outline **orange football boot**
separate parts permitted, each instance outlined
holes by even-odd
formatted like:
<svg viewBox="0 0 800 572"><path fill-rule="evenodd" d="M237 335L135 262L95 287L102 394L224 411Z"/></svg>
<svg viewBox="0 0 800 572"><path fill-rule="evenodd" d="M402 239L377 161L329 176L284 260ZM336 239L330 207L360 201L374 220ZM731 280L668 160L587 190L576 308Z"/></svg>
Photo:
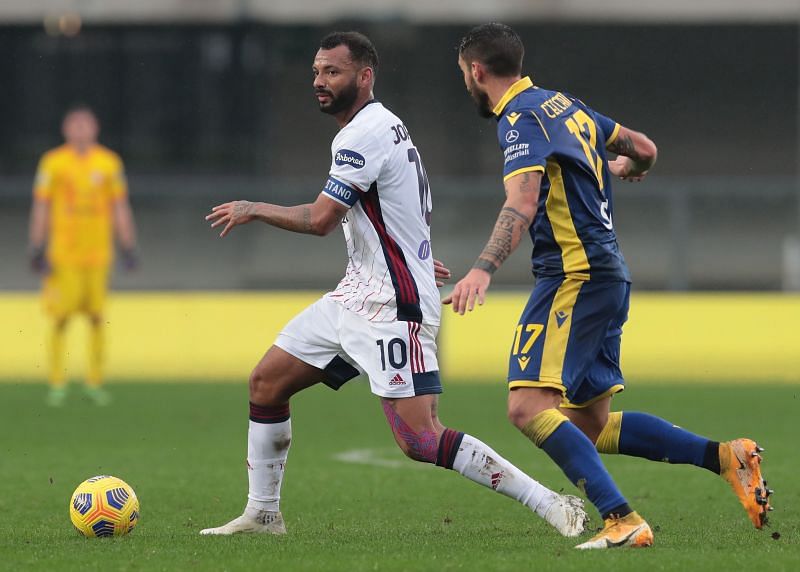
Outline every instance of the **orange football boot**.
<svg viewBox="0 0 800 572"><path fill-rule="evenodd" d="M600 549L624 547L647 547L652 546L654 539L653 532L645 520L637 512L633 512L623 517L611 517L605 520L605 525L602 531L589 540L576 546L577 549Z"/></svg>
<svg viewBox="0 0 800 572"><path fill-rule="evenodd" d="M730 484L755 527L760 530L767 521L767 512L772 510L769 501L769 496L774 492L767 488L767 482L763 479L760 465L762 460L760 453L765 450L758 446L754 441L744 438L739 438L731 441L720 443L719 451L720 461L720 474Z"/></svg>

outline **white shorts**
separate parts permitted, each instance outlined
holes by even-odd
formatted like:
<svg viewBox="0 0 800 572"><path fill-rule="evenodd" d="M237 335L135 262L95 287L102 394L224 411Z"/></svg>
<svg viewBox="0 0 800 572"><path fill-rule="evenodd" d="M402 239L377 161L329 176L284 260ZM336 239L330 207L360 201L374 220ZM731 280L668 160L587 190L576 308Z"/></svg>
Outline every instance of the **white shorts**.
<svg viewBox="0 0 800 572"><path fill-rule="evenodd" d="M411 322L372 322L346 309L341 305L327 298L321 298L290 321L276 339L275 345L304 362L325 371L325 384L337 390L347 381L362 373L368 376L372 393L382 397L399 398L442 393L438 370L436 338L438 327Z"/></svg>

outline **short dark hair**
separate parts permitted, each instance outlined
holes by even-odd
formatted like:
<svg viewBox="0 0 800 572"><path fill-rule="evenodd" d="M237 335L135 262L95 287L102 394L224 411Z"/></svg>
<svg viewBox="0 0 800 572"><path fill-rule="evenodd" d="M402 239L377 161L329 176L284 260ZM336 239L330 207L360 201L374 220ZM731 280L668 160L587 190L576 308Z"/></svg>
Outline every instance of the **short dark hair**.
<svg viewBox="0 0 800 572"><path fill-rule="evenodd" d="M521 75L524 52L524 46L518 34L510 27L504 24L494 22L473 27L462 39L458 48L458 53L467 64L477 60L484 65L493 76L506 77Z"/></svg>
<svg viewBox="0 0 800 572"><path fill-rule="evenodd" d="M353 61L365 67L371 67L374 74L377 74L379 63L379 58L376 50L370 39L364 34L354 31L349 31L345 32L333 32L325 36L320 43L320 49L330 50L342 45L346 45L350 51Z"/></svg>
<svg viewBox="0 0 800 572"><path fill-rule="evenodd" d="M72 114L77 113L87 113L95 117L97 117L93 109L87 104L82 102L78 102L73 104L68 107L64 114L64 118Z"/></svg>

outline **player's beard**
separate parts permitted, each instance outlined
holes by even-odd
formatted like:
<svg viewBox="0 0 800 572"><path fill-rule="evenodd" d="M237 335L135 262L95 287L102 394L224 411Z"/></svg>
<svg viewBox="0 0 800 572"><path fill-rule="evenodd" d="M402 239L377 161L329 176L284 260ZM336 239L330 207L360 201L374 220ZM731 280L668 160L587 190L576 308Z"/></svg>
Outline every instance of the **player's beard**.
<svg viewBox="0 0 800 572"><path fill-rule="evenodd" d="M324 93L330 97L330 101L326 104L320 103L320 111L327 114L335 115L352 107L358 97L358 91L357 78L354 77L351 83L343 88L337 96L332 91L323 89L317 90L316 93Z"/></svg>
<svg viewBox="0 0 800 572"><path fill-rule="evenodd" d="M489 98L488 93L480 89L477 85L473 78L470 80L469 92L473 100L476 105L478 114L484 118L488 118L493 117L494 114L492 108Z"/></svg>

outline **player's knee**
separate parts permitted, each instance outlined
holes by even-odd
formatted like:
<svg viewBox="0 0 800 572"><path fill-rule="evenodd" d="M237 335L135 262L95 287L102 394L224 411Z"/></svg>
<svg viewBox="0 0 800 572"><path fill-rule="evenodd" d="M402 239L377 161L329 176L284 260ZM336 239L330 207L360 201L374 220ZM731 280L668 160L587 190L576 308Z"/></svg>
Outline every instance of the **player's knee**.
<svg viewBox="0 0 800 572"><path fill-rule="evenodd" d="M516 403L509 403L507 414L509 420L516 428L521 430L529 424L538 414L547 409L553 409L548 407L536 406L531 406L530 404Z"/></svg>
<svg viewBox="0 0 800 572"><path fill-rule="evenodd" d="M261 405L267 405L276 406L281 405L286 401L284 397L279 383L265 375L261 369L257 367L251 373L249 380L249 397L251 402Z"/></svg>
<svg viewBox="0 0 800 572"><path fill-rule="evenodd" d="M526 425L529 420L527 411L522 408L521 407L509 404L507 412L507 416L512 425L520 429Z"/></svg>
<svg viewBox="0 0 800 572"><path fill-rule="evenodd" d="M548 409L556 409L560 406L561 396L560 392L546 388L536 388L532 389L526 388L518 388L512 390L509 395L507 415L510 422L516 427L521 430L538 414Z"/></svg>

